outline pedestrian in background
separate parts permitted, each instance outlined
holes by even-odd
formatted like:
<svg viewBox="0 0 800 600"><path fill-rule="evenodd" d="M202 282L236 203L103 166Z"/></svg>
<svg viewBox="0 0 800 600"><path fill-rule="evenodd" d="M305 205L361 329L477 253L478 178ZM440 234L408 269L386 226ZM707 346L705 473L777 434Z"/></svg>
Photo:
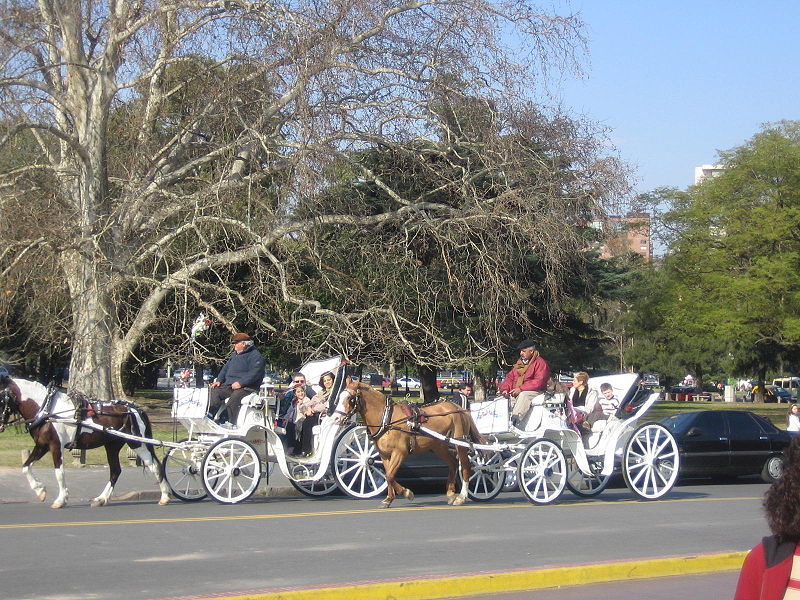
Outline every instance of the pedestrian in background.
<svg viewBox="0 0 800 600"><path fill-rule="evenodd" d="M787 417L787 431L795 434L800 433L800 407L797 403L793 403L790 407Z"/></svg>

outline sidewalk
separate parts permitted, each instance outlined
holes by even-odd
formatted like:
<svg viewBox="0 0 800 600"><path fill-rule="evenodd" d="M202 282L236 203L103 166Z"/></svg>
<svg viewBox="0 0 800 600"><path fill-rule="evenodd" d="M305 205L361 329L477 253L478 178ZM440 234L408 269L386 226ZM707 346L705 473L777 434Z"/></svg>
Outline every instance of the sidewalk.
<svg viewBox="0 0 800 600"><path fill-rule="evenodd" d="M123 461L122 470L112 497L112 501L158 500L160 496L158 485L150 471ZM66 483L69 490L69 503L88 502L102 491L108 481L109 473L107 466L66 467ZM0 467L0 504L9 503L38 502L20 468ZM294 497L303 496L288 481L276 467L269 478L268 484L262 479L261 487L256 492L256 496L281 497ZM48 458L34 464L34 472L37 478L45 484L48 496L47 501L51 501L56 497L58 488L51 462L45 462Z"/></svg>

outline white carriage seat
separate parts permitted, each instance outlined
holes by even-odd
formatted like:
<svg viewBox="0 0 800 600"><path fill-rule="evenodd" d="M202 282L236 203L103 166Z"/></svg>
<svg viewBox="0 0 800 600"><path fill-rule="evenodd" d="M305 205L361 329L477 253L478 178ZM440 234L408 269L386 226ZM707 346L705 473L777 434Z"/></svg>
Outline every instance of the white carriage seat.
<svg viewBox="0 0 800 600"><path fill-rule="evenodd" d="M246 395L242 400L236 424L239 429L245 428L250 424L263 424L263 414L260 410L264 405L264 400L256 392ZM225 401L227 405L228 400Z"/></svg>

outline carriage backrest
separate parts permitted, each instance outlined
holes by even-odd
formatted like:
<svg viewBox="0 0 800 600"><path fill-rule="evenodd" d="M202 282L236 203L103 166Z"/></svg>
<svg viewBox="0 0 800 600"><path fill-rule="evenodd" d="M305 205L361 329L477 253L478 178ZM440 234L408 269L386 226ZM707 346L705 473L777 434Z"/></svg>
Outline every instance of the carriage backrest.
<svg viewBox="0 0 800 600"><path fill-rule="evenodd" d="M608 383L612 386L615 396L619 401L621 405L632 398L635 395L640 377L638 373L623 373L617 374L590 378L588 384L589 388L596 390L599 396L603 394L600 391L600 386L604 383Z"/></svg>

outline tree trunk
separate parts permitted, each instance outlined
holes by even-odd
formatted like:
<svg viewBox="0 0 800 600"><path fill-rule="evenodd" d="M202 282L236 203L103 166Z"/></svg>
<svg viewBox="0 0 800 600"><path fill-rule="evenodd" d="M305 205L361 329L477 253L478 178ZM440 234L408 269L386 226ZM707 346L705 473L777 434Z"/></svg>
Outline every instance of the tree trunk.
<svg viewBox="0 0 800 600"><path fill-rule="evenodd" d="M110 373L111 369L112 337L114 310L109 291L110 287L107 275L102 272L102 262L92 255L75 250L68 250L62 254L62 267L71 294L74 336L72 342L72 353L70 367L69 387L100 399L109 399L113 397Z"/></svg>
<svg viewBox="0 0 800 600"><path fill-rule="evenodd" d="M419 366L418 371L420 378L421 385L420 392L420 397L423 402L434 402L438 400L440 396L436 382L436 368L427 366Z"/></svg>

